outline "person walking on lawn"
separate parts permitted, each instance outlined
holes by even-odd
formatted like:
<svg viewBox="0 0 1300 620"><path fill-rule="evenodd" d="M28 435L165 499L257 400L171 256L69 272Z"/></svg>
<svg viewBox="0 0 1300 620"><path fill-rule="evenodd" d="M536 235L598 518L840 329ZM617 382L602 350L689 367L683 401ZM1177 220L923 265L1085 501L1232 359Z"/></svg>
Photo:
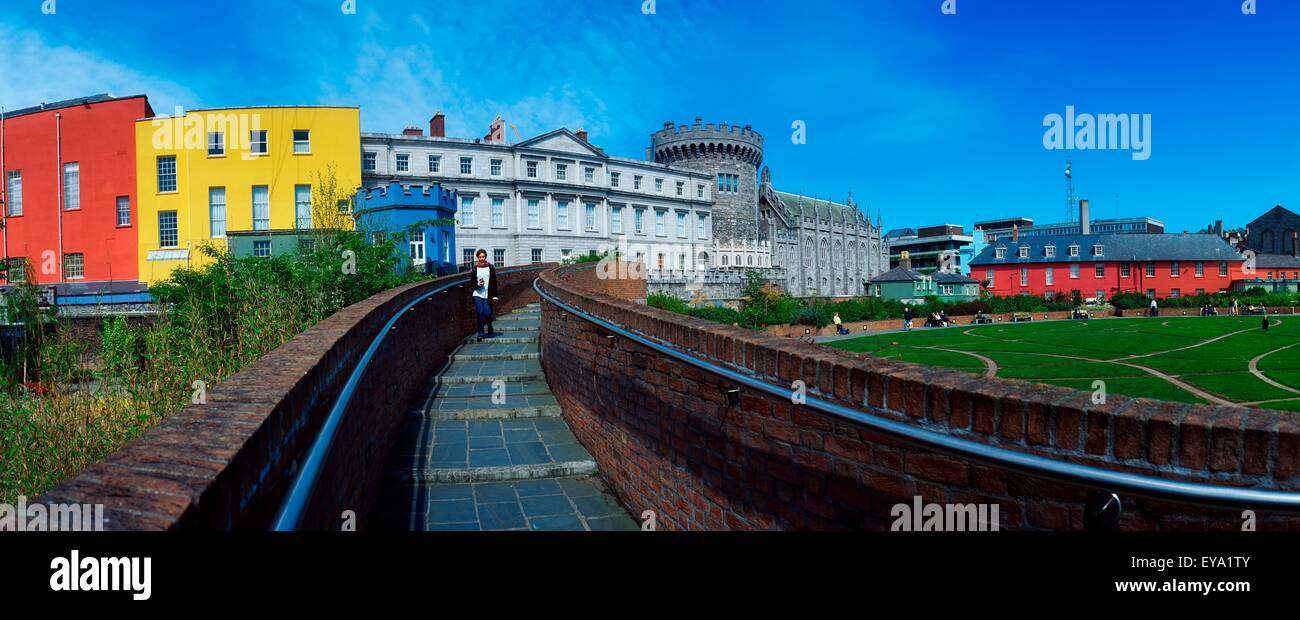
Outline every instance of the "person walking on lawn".
<svg viewBox="0 0 1300 620"><path fill-rule="evenodd" d="M904 332L911 332L911 325L913 317L913 312L910 306L905 308L903 315L904 323Z"/></svg>
<svg viewBox="0 0 1300 620"><path fill-rule="evenodd" d="M487 259L487 250L479 249L476 253L477 262L472 266L476 287L471 295L475 305L477 320L477 341L481 341L486 337L491 337L496 335L493 329L492 322L493 314L492 303L498 301L497 277L494 266Z"/></svg>

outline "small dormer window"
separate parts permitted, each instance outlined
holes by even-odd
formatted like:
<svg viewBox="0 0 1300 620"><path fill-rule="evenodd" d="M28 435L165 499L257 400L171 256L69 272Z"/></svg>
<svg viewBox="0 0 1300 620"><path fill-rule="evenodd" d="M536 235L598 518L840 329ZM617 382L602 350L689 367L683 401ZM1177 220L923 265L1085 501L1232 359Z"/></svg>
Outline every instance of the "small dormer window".
<svg viewBox="0 0 1300 620"><path fill-rule="evenodd" d="M1029 246L1019 246L1019 258L1029 258L1029 250L1030 250Z"/></svg>
<svg viewBox="0 0 1300 620"><path fill-rule="evenodd" d="M1098 257L1103 256L1103 244L1097 244L1093 246L1093 255Z"/></svg>
<svg viewBox="0 0 1300 620"><path fill-rule="evenodd" d="M1069 257L1079 257L1080 246L1076 244L1072 244L1069 248Z"/></svg>
<svg viewBox="0 0 1300 620"><path fill-rule="evenodd" d="M1005 247L996 247L995 250L995 257L998 259L1005 259Z"/></svg>
<svg viewBox="0 0 1300 620"><path fill-rule="evenodd" d="M1054 258L1056 255L1056 249L1054 245L1049 245L1044 248L1044 256L1047 258Z"/></svg>

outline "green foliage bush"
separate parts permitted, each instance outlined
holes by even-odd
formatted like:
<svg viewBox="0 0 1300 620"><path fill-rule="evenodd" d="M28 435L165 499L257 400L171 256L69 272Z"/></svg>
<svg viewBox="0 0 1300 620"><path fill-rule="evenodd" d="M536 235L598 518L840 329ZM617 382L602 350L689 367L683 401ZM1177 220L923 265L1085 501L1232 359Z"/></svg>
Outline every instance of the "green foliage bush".
<svg viewBox="0 0 1300 620"><path fill-rule="evenodd" d="M208 245L199 249L213 260L201 268L175 270L169 279L150 288L160 308L160 317L145 326L132 327L120 316L102 322L100 388L88 388L78 345L52 318L37 312L33 295L10 295L10 315L29 324L19 351L0 368L0 503L19 495L34 496L108 454L190 401L197 380L209 388L336 311L390 288L422 278L397 274L401 234L372 245L361 233L337 231L304 255L235 259Z"/></svg>

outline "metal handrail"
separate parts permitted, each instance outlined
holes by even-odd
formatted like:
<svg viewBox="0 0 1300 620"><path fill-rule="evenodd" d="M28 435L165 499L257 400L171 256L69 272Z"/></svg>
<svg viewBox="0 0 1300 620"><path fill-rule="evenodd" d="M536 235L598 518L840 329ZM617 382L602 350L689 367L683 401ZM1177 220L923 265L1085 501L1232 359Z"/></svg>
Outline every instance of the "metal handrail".
<svg viewBox="0 0 1300 620"><path fill-rule="evenodd" d="M1218 508L1235 508L1300 513L1300 493L1186 482L1104 469L997 447L869 414L846 406L809 395L801 406L863 426L909 444L969 459L999 468L1078 485L1110 493L1121 492L1144 498L1166 500ZM539 278L532 284L540 297L566 311L606 330L682 362L756 391L783 399L791 398L791 390L705 360L632 331L566 303L541 288Z"/></svg>
<svg viewBox="0 0 1300 620"><path fill-rule="evenodd" d="M353 370L331 409L316 438L309 449L303 465L282 502L272 525L272 531L293 531L298 528L319 478L324 463L332 446L338 427L364 372L377 351L400 317L419 303L433 296L469 282L468 272L463 275L436 287L408 303L392 315L372 341ZM528 266L501 271L498 275L541 270L547 266Z"/></svg>

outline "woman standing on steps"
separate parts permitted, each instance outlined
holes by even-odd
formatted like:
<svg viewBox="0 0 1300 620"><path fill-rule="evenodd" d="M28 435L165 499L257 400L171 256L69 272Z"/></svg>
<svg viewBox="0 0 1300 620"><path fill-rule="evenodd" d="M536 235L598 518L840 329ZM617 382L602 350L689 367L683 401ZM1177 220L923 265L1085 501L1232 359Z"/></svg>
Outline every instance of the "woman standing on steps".
<svg viewBox="0 0 1300 620"><path fill-rule="evenodd" d="M492 326L492 302L498 301L497 279L494 266L487 259L487 252L484 248L476 251L477 262L472 267L474 280L476 284L472 294L472 298L475 305L477 320L477 341L481 341L486 337L496 336Z"/></svg>

